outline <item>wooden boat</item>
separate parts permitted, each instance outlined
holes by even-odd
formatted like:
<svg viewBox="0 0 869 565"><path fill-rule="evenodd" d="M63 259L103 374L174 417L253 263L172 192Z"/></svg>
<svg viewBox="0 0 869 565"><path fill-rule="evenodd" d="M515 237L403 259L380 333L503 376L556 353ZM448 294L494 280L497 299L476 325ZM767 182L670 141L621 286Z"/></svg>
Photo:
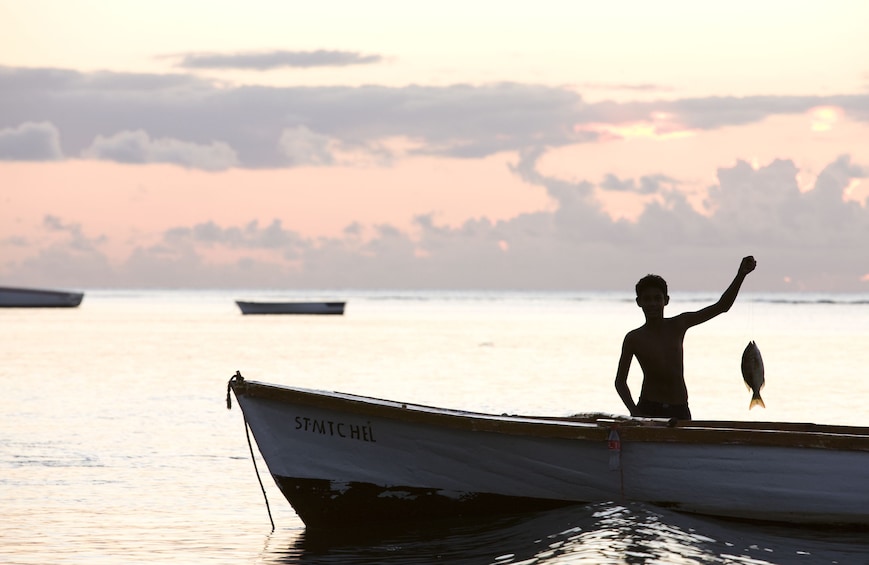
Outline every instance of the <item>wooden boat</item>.
<svg viewBox="0 0 869 565"><path fill-rule="evenodd" d="M315 315L343 315L345 307L345 302L268 302L236 301L243 314L292 314Z"/></svg>
<svg viewBox="0 0 869 565"><path fill-rule="evenodd" d="M73 307L79 306L85 293L53 290L9 287L0 287L0 307L24 308Z"/></svg>
<svg viewBox="0 0 869 565"><path fill-rule="evenodd" d="M275 482L307 527L313 529L552 508L568 504L622 500L648 503L686 512L721 517L798 524L869 527L869 428L807 424L647 419L598 414L569 417L507 416L444 409L333 392L319 391L248 381L237 373L228 384L227 405L231 388Z"/></svg>

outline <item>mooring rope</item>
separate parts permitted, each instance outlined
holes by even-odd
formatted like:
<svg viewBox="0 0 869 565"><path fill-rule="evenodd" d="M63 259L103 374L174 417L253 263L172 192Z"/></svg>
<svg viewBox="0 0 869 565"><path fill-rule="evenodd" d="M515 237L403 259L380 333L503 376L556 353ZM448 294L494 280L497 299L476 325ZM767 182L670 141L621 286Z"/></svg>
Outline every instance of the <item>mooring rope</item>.
<svg viewBox="0 0 869 565"><path fill-rule="evenodd" d="M242 413L246 436L252 461L258 481L260 485L264 498L271 526L273 533L275 530L275 525L273 520L267 495L258 469L250 435L250 427L243 409ZM231 397L230 395L232 383L238 381L243 381L243 378L238 370L235 375L230 378L227 387L227 395L226 397L227 409L231 409Z"/></svg>
<svg viewBox="0 0 869 565"><path fill-rule="evenodd" d="M256 475L263 494L267 510L273 533L275 528L275 527L265 489L258 470L250 436L250 429L246 418L244 418L245 429L250 452Z"/></svg>

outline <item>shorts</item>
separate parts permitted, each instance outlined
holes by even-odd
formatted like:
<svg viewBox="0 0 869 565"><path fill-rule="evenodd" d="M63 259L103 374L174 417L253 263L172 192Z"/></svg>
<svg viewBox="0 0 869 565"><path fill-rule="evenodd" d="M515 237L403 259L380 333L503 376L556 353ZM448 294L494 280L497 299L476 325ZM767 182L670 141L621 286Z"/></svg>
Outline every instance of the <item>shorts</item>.
<svg viewBox="0 0 869 565"><path fill-rule="evenodd" d="M637 412L635 416L653 418L675 418L681 420L692 420L688 404L668 404L640 399L637 405Z"/></svg>

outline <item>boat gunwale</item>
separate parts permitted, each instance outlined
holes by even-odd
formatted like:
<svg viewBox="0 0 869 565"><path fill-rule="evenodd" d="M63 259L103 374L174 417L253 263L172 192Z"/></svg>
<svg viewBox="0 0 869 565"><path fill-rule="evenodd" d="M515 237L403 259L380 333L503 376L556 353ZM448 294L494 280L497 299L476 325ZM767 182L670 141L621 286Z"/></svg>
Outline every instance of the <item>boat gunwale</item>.
<svg viewBox="0 0 869 565"><path fill-rule="evenodd" d="M582 439L606 441L613 429L618 431L620 442L704 444L766 446L789 448L809 448L864 452L869 450L869 428L808 423L723 421L696 421L636 418L598 413L563 417L552 416L500 415L435 407L331 391L309 389L239 379L229 382L236 395L299 403L318 408L471 431L556 439Z"/></svg>

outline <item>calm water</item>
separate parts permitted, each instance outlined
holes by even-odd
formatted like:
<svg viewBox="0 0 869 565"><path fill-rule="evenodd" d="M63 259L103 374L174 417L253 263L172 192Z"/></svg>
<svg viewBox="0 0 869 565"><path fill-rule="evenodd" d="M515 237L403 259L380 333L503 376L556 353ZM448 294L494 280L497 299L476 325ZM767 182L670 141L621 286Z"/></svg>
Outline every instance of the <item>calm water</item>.
<svg viewBox="0 0 869 565"><path fill-rule="evenodd" d="M268 476L263 477L277 530L273 531L249 454L240 410L225 410L226 382L237 369L248 379L328 389L442 406L495 412L565 415L580 412L625 412L612 386L623 333L642 323L642 313L625 294L343 292L339 293L139 291L88 291L81 308L70 310L0 310L0 413L0 494L4 523L0 531L0 563L491 563L495 564L618 563L869 563L868 534L765 527L697 518L648 506L615 502L577 506L546 513L460 523L434 524L402 534L325 539L310 536ZM742 295L730 313L690 331L686 343L686 368L693 415L706 419L806 421L869 426L869 295ZM241 316L234 299L348 299L344 317ZM748 410L749 398L738 367L743 347L752 338L759 344L766 367L765 409ZM673 298L667 314L697 308L717 298L712 294L691 294ZM629 382L636 396L641 375L635 364Z"/></svg>

